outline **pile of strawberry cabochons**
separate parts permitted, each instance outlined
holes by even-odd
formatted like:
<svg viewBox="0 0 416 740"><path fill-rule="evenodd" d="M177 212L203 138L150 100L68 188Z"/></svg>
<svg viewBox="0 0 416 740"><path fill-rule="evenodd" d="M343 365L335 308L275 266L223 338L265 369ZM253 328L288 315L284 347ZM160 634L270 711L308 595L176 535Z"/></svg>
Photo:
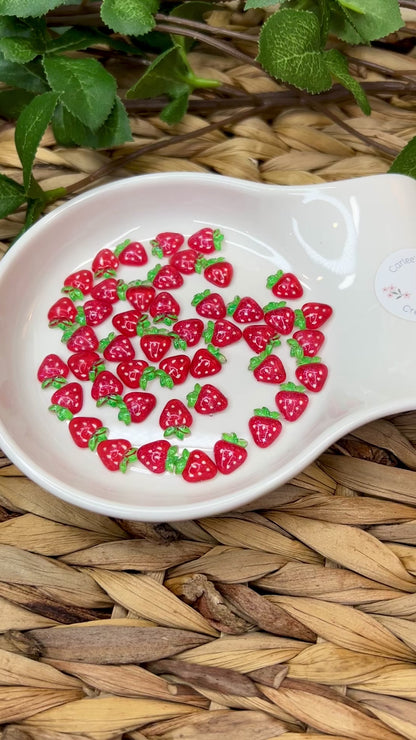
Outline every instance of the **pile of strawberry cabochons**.
<svg viewBox="0 0 416 740"><path fill-rule="evenodd" d="M227 305L220 291L233 283L234 266L221 254L224 237L218 229L204 228L187 238L176 232L159 233L146 247L140 242L126 240L114 249L102 248L93 258L90 269L80 269L67 276L63 284L62 295L49 309L47 318L51 329L62 329L62 342L68 351L65 359L54 353L44 356L36 375L43 388L53 388L49 409L62 421L67 421L70 434L77 447L95 450L107 470L125 472L132 462L139 462L155 474L167 472L181 475L188 483L212 479L217 473L231 474L247 460L247 441L232 433L219 435L210 455L203 449L180 449L170 441L182 440L192 433L193 414L216 416L228 407L228 399L213 380L221 371L226 358L221 350L232 344L244 341L253 353L248 366L257 382L276 385L275 408L256 408L248 420L247 431L259 448L269 447L281 434L283 421L294 422L304 413L309 403L308 391L318 393L325 383L329 370L317 355L325 338L320 328L331 316L332 308L326 303L305 303L299 308L292 308L289 302L303 298L303 286L293 273L280 271L264 280L274 299L262 308L251 296L237 296ZM104 405L114 407L117 418L131 429L145 421L158 405L157 397L151 392L154 382L172 390L172 397L157 411L160 430L159 438L136 447L126 438L110 438L108 429L97 416L82 416L85 393L90 394L98 409ZM208 287L193 297L190 306L180 305L180 290L187 276L199 272ZM149 261L149 252L161 262L147 272L145 279L126 282L116 276L119 266L142 267ZM276 351L283 337L296 361L296 383L287 381L285 368ZM190 377L195 379L194 389L180 399L180 386ZM101 340L95 329L111 319L112 331Z"/></svg>

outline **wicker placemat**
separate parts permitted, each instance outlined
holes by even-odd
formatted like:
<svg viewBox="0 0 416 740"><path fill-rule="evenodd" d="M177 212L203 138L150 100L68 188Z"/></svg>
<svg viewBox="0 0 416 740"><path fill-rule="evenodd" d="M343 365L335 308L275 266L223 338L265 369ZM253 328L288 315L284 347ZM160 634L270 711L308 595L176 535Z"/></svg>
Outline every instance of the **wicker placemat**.
<svg viewBox="0 0 416 740"><path fill-rule="evenodd" d="M239 511L203 520L159 525L113 520L65 504L28 481L5 457L0 457L0 729L1 740L154 740L274 740L399 740L416 739L416 411L369 424L343 439L288 484ZM415 99L412 95L416 59L381 49L353 49L356 76L369 85L391 81L391 90L371 98L373 116L365 118L350 99L321 103L292 98L284 103L281 90L255 67L203 52L193 55L194 66L214 73L247 96L260 92L275 94L275 109L230 123L229 112L202 113L196 104L180 125L170 130L154 115L131 114L135 142L110 152L59 149L48 131L38 152L35 174L47 187L91 185L92 173L101 169L100 183L134 173L176 170L209 171L267 183L304 184L386 172L394 156L415 133ZM13 142L13 125L0 127L0 168L16 179L22 175ZM22 225L23 213L0 222L4 250ZM398 81L411 81L408 93L399 90ZM119 72L127 87L128 69ZM127 162L126 154L145 152Z"/></svg>

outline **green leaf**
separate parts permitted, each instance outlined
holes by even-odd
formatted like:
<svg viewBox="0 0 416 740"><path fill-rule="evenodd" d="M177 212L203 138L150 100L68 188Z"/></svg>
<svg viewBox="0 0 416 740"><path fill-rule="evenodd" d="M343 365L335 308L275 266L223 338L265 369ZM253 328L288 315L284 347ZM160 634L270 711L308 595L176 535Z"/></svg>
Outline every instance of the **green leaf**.
<svg viewBox="0 0 416 740"><path fill-rule="evenodd" d="M261 8L268 7L276 5L276 4L275 0L246 0L246 2L244 6L244 10L247 10L255 8Z"/></svg>
<svg viewBox="0 0 416 740"><path fill-rule="evenodd" d="M34 96L34 94L24 90L18 89L8 90L0 91L0 117L4 118L4 119L13 121L17 118L25 107L30 103Z"/></svg>
<svg viewBox="0 0 416 740"><path fill-rule="evenodd" d="M38 61L32 62L26 65L22 65L5 59L3 54L0 51L0 80L7 85L23 89L35 93L44 93L48 88L44 77L42 68Z"/></svg>
<svg viewBox="0 0 416 740"><path fill-rule="evenodd" d="M160 114L160 119L169 125L177 123L181 120L187 111L189 96L189 90L186 90L175 98L164 107Z"/></svg>
<svg viewBox="0 0 416 740"><path fill-rule="evenodd" d="M37 17L42 15L62 4L61 0L0 0L0 15L26 17Z"/></svg>
<svg viewBox="0 0 416 740"><path fill-rule="evenodd" d="M30 61L40 54L42 50L32 39L16 37L7 37L0 40L0 50L3 54L5 59L20 64L24 64Z"/></svg>
<svg viewBox="0 0 416 740"><path fill-rule="evenodd" d="M42 95L36 96L26 107L19 116L16 126L15 133L15 142L17 151L23 166L23 172L24 188L28 191L31 179L31 172L34 159L41 139L51 118L58 99L57 93L51 92L47 92Z"/></svg>
<svg viewBox="0 0 416 740"><path fill-rule="evenodd" d="M114 105L116 94L116 79L96 60L91 58L87 59L77 59L61 56L44 57L44 67L48 81L53 91L59 93L62 102L68 110L86 126L95 131L102 125L109 115Z"/></svg>
<svg viewBox="0 0 416 740"><path fill-rule="evenodd" d="M97 131L93 132L61 105L57 107L53 120L53 131L58 143L64 146L71 146L76 145L96 149L114 147L133 140L128 117L123 104L117 96L113 108L105 122Z"/></svg>
<svg viewBox="0 0 416 740"><path fill-rule="evenodd" d="M101 8L101 17L105 24L111 28L114 32L132 36L140 36L147 33L154 27L155 23L154 14L157 10L159 4L157 0L103 0Z"/></svg>
<svg viewBox="0 0 416 740"><path fill-rule="evenodd" d="M126 98L150 98L166 94L171 98L179 97L190 89L186 81L188 69L177 47L172 47L161 54L156 58L136 83L126 93Z"/></svg>
<svg viewBox="0 0 416 740"><path fill-rule="evenodd" d="M49 40L45 50L47 54L86 49L92 45L100 42L102 35L96 32L95 30L87 28L78 28L72 27L62 33L58 38Z"/></svg>
<svg viewBox="0 0 416 740"><path fill-rule="evenodd" d="M347 89L353 94L356 101L363 112L368 116L371 112L371 108L364 90L354 77L350 74L347 61L341 52L336 49L331 49L325 53L325 60L329 70L334 77Z"/></svg>
<svg viewBox="0 0 416 740"><path fill-rule="evenodd" d="M259 53L257 59L266 71L274 77L312 93L317 93L330 88L332 83L331 74L325 61L322 46L320 23L313 12L289 9L282 9L273 14L263 25L259 39Z"/></svg>
<svg viewBox="0 0 416 740"><path fill-rule="evenodd" d="M407 175L416 179L416 136L411 139L394 160L389 170L389 173Z"/></svg>
<svg viewBox="0 0 416 740"><path fill-rule="evenodd" d="M25 202L26 196L23 187L13 180L4 175L0 174L0 218L4 218L15 211Z"/></svg>
<svg viewBox="0 0 416 740"><path fill-rule="evenodd" d="M341 39L351 44L357 44L378 39L396 31L404 25L397 0L355 0L351 2L344 0L332 0L332 9L330 30Z"/></svg>

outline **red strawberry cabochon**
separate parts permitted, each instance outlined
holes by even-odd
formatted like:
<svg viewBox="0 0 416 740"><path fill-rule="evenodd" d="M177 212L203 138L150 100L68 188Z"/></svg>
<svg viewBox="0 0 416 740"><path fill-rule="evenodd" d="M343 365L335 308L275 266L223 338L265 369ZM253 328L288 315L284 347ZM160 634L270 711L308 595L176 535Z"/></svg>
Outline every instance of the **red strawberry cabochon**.
<svg viewBox="0 0 416 740"><path fill-rule="evenodd" d="M47 394L46 404L58 423L68 424L68 439L80 455L95 455L107 471L122 473L135 469L149 474L180 476L187 483L197 483L236 473L254 455L264 455L263 450L278 444L300 419L304 420L327 382L329 369L322 355L326 346L325 331L333 312L331 306L317 296L306 296L305 287L295 273L281 269L263 276L251 295L242 281L238 263L233 262L233 250L218 227L203 227L188 235L164 228L148 241L129 240L99 249L82 268L63 276L45 316L45 322L60 340L59 352L51 340L50 352L37 360L36 379Z"/></svg>

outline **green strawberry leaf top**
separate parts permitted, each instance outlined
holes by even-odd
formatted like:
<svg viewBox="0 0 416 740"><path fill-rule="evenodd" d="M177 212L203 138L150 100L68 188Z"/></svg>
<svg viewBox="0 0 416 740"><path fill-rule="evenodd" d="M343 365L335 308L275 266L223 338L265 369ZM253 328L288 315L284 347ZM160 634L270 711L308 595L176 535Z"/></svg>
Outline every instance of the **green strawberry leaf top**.
<svg viewBox="0 0 416 740"><path fill-rule="evenodd" d="M78 306L77 309L77 313L75 318L75 322L80 326L85 326L86 324L86 318L84 309L82 306Z"/></svg>
<svg viewBox="0 0 416 740"><path fill-rule="evenodd" d="M202 256L200 256L195 263L195 272L199 274L207 267L225 261L223 257L213 258L208 259Z"/></svg>
<svg viewBox="0 0 416 740"><path fill-rule="evenodd" d="M128 465L135 461L137 458L137 448L133 447L131 447L126 453L123 458L120 464L119 469L123 474L127 471Z"/></svg>
<svg viewBox="0 0 416 740"><path fill-rule="evenodd" d="M275 274L268 276L266 283L266 287L268 288L272 288L280 279L283 275L284 274L282 270L278 270Z"/></svg>
<svg viewBox="0 0 416 740"><path fill-rule="evenodd" d="M295 318L294 325L300 329L302 330L306 328L306 321L302 310L300 309L296 309L294 310Z"/></svg>
<svg viewBox="0 0 416 740"><path fill-rule="evenodd" d="M94 434L92 434L88 441L88 448L94 452L101 441L108 439L108 427L101 427L96 430Z"/></svg>
<svg viewBox="0 0 416 740"><path fill-rule="evenodd" d="M41 384L41 387L44 388L53 387L58 389L67 383L67 379L63 377L57 376L57 377L45 379Z"/></svg>
<svg viewBox="0 0 416 740"><path fill-rule="evenodd" d="M69 409L58 404L53 404L49 406L49 411L55 413L57 417L60 421L68 421L73 418L73 414Z"/></svg>
<svg viewBox="0 0 416 740"><path fill-rule="evenodd" d="M158 263L152 269L148 271L147 276L147 280L144 282L152 283L154 279L162 268L162 265ZM162 255L163 257L163 252Z"/></svg>
<svg viewBox="0 0 416 740"><path fill-rule="evenodd" d="M290 356L295 358L299 360L303 358L304 357L304 353L302 348L298 341L292 338L291 338L287 340L287 344L289 345L290 349Z"/></svg>
<svg viewBox="0 0 416 740"><path fill-rule="evenodd" d="M199 394L201 390L201 385L197 383L196 383L193 390L188 393L186 397L188 406L192 408L194 407L197 401Z"/></svg>
<svg viewBox="0 0 416 740"><path fill-rule="evenodd" d="M234 433L223 433L222 435L222 439L227 442L237 445L244 448L247 447L248 442L244 439L240 438L233 432Z"/></svg>
<svg viewBox="0 0 416 740"><path fill-rule="evenodd" d="M181 456L177 458L174 472L177 474L181 474L185 468L190 455L190 452L185 448L182 452Z"/></svg>
<svg viewBox="0 0 416 740"><path fill-rule="evenodd" d="M158 314L152 319L156 323L163 323L169 326L177 322L178 318L175 314Z"/></svg>
<svg viewBox="0 0 416 740"><path fill-rule="evenodd" d="M263 406L263 407L255 409L254 408L253 415L266 418L278 419L280 415L279 412L274 411L270 411L267 407Z"/></svg>
<svg viewBox="0 0 416 740"><path fill-rule="evenodd" d="M191 432L190 428L184 424L179 426L170 426L165 429L164 433L164 437L168 438L169 437L176 436L178 439L183 440L185 436L190 434Z"/></svg>
<svg viewBox="0 0 416 740"><path fill-rule="evenodd" d="M99 343L98 350L102 352L113 340L116 336L115 332L110 332L105 338L101 339Z"/></svg>
<svg viewBox="0 0 416 740"><path fill-rule="evenodd" d="M305 365L315 363L321 363L321 358L317 356L312 356L314 357L304 357L297 360L297 365Z"/></svg>
<svg viewBox="0 0 416 740"><path fill-rule="evenodd" d="M210 295L211 295L211 290L207 289L203 291L203 292L195 294L191 302L192 307L193 306L197 306L203 300Z"/></svg>
<svg viewBox="0 0 416 740"><path fill-rule="evenodd" d="M174 387L174 383L172 378L169 374L164 371L160 369L156 369L155 372L155 377L159 378L159 380L161 387L166 387L170 388L170 389ZM144 372L145 372L147 368L146 368Z"/></svg>
<svg viewBox="0 0 416 740"><path fill-rule="evenodd" d="M174 473L176 472L176 466L179 459L178 452L178 446L171 446L168 450L165 463L165 467L166 471Z"/></svg>
<svg viewBox="0 0 416 740"><path fill-rule="evenodd" d="M208 320L206 328L203 332L202 336L205 342L208 344L211 342L214 332L215 328L215 324L212 320Z"/></svg>
<svg viewBox="0 0 416 740"><path fill-rule="evenodd" d="M105 364L101 361L96 361L92 366L89 373L89 379L92 383L95 380L99 373L105 370Z"/></svg>
<svg viewBox="0 0 416 740"><path fill-rule="evenodd" d="M302 385L296 385L296 384L292 382L288 382L280 385L280 390L284 391L297 392L305 392L306 388Z"/></svg>
<svg viewBox="0 0 416 740"><path fill-rule="evenodd" d="M274 310L285 307L286 305L286 301L273 302L273 301L266 304L267 305L263 307L264 314L272 310Z"/></svg>
<svg viewBox="0 0 416 740"><path fill-rule="evenodd" d="M81 290L72 286L64 286L61 290L61 292L65 294L74 301L78 300L82 300L84 299L84 295Z"/></svg>
<svg viewBox="0 0 416 740"><path fill-rule="evenodd" d="M227 314L232 316L241 300L240 296L235 296L233 300L227 304Z"/></svg>
<svg viewBox="0 0 416 740"><path fill-rule="evenodd" d="M187 346L187 345L186 341L179 336L176 332L168 332L167 335L173 339L173 345L175 349L177 349L186 350Z"/></svg>
<svg viewBox="0 0 416 740"><path fill-rule="evenodd" d="M208 344L206 349L222 364L223 364L227 361L225 356L222 354L218 348L211 344Z"/></svg>
<svg viewBox="0 0 416 740"><path fill-rule="evenodd" d="M274 342L277 340L272 340L272 341L268 343L263 351L250 359L248 369L250 370L254 370L261 365L261 364L272 352L275 345ZM280 344L279 340L276 341Z"/></svg>
<svg viewBox="0 0 416 740"><path fill-rule="evenodd" d="M222 242L224 238L224 234L221 233L219 229L215 229L213 233L213 242L214 246L217 251L221 250L222 246Z"/></svg>
<svg viewBox="0 0 416 740"><path fill-rule="evenodd" d="M117 258L120 255L127 245L129 245L131 240L129 239L127 239L123 241L123 242L116 246L116 247L114 250L114 254Z"/></svg>
<svg viewBox="0 0 416 740"><path fill-rule="evenodd" d="M144 369L144 370L140 378L140 387L142 390L146 390L147 385L149 381L153 380L156 376L157 369L153 366L149 366Z"/></svg>

